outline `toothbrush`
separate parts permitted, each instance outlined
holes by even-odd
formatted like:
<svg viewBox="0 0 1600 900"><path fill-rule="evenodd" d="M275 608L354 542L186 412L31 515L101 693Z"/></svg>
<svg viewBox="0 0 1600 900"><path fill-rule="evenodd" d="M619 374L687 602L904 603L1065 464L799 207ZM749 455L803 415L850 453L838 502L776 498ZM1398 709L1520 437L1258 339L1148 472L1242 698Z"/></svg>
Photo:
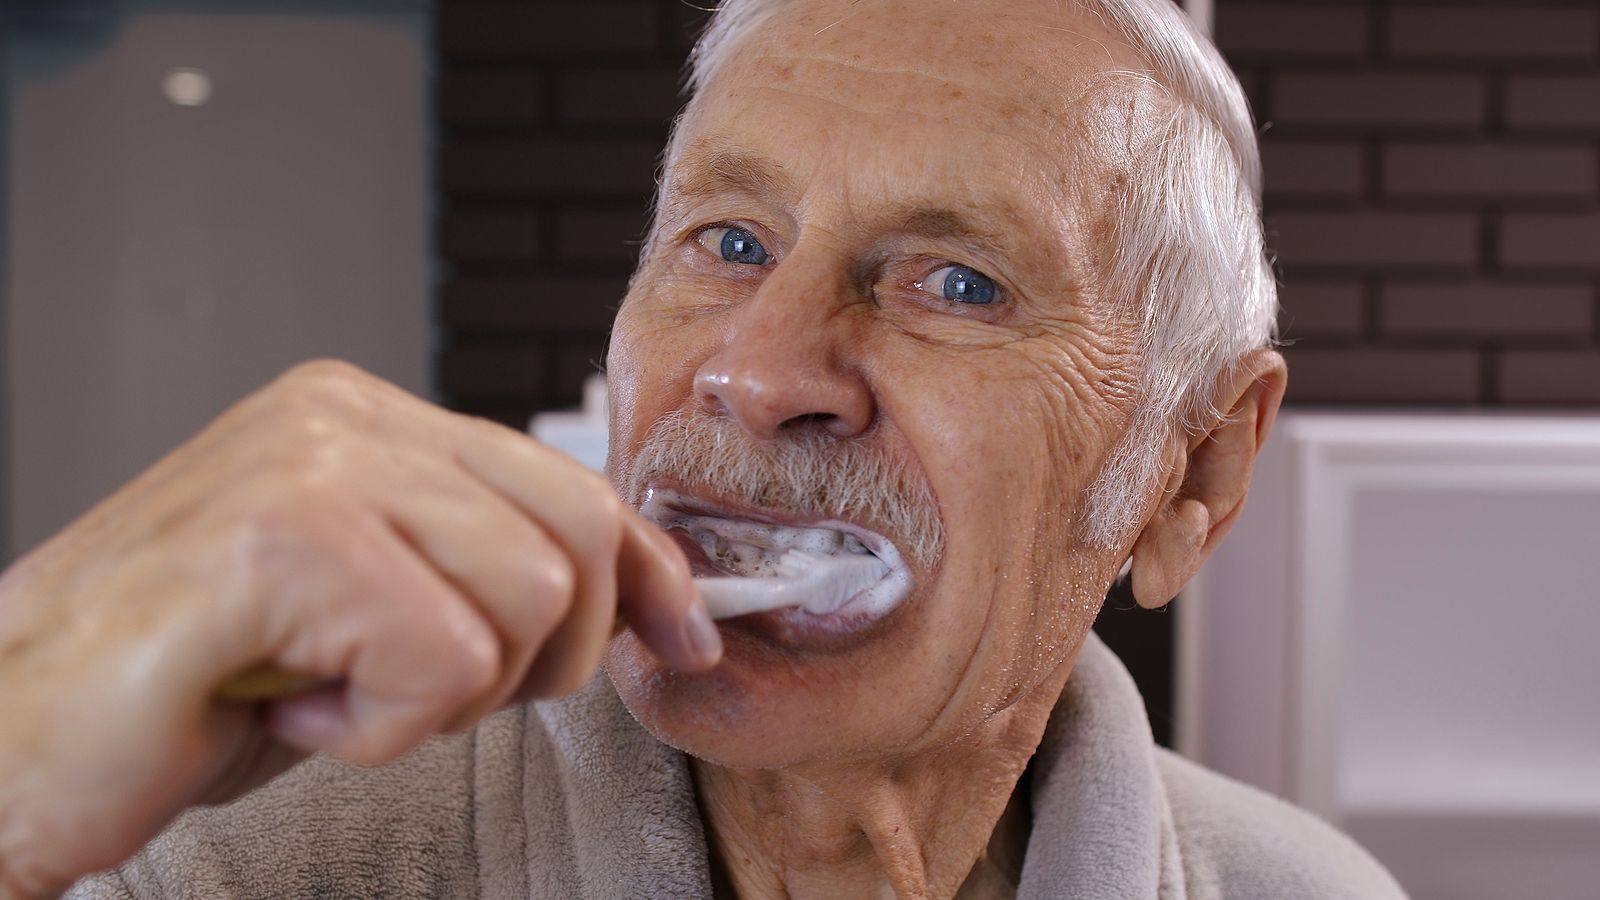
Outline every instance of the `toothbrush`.
<svg viewBox="0 0 1600 900"><path fill-rule="evenodd" d="M718 576L694 578L712 619L722 619L790 607L802 608L813 614L822 615L834 612L861 591L882 579L888 568L879 558L868 554L829 556L791 549L778 559L775 575L764 577ZM237 702L255 702L306 692L334 682L288 672L268 664L241 673L224 684L217 694L221 699ZM619 619L613 631L620 631L623 625Z"/></svg>
<svg viewBox="0 0 1600 900"><path fill-rule="evenodd" d="M886 575L887 567L878 557L866 554L826 556L799 550L789 550L778 560L774 577L699 577L694 580L713 619L721 619L789 607L799 607L810 613L821 615L834 612L862 590L878 582Z"/></svg>

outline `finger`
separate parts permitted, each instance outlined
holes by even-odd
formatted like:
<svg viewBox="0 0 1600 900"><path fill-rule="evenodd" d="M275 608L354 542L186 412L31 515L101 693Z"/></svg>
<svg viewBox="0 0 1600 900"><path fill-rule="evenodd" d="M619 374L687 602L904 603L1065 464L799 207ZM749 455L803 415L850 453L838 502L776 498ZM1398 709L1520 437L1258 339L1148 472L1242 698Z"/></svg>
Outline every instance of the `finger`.
<svg viewBox="0 0 1600 900"><path fill-rule="evenodd" d="M327 752L358 763L380 763L392 759L458 720L461 711L480 707L502 677L500 646L493 626L375 512L332 503L298 513L290 541L299 545L301 560L281 560L275 575L287 583L263 583L258 596L286 638L272 662L292 671L345 680L341 715L328 715L274 735L288 744L312 752Z"/></svg>
<svg viewBox="0 0 1600 900"><path fill-rule="evenodd" d="M575 461L514 431L486 422L475 422L475 431L464 435L457 453L463 465L524 508L557 540L563 542L578 566L580 582L597 564L615 568L619 578L631 579L634 591L618 590L618 609L650 648L671 665L693 671L705 669L720 659L720 638L693 589L686 562L672 541L620 502L607 481Z"/></svg>
<svg viewBox="0 0 1600 900"><path fill-rule="evenodd" d="M598 564L574 566L576 574L567 614L554 633L542 642L515 695L519 698L552 697L574 693L590 680L599 668L610 639L616 616L617 590L614 564L608 565Z"/></svg>
<svg viewBox="0 0 1600 900"><path fill-rule="evenodd" d="M617 608L617 573L624 514L630 514L606 481L571 458L493 423L474 421L456 453L464 469L519 508L567 552L575 573L573 610L537 656L522 693L528 696L547 696L575 691L595 673L611 636Z"/></svg>
<svg viewBox="0 0 1600 900"><path fill-rule="evenodd" d="M399 531L443 577L480 610L495 628L502 651L502 677L484 701L488 707L462 711L462 728L518 695L535 668L553 691L575 690L597 669L615 607L613 567L600 567L602 579L582 578L566 551L524 512L461 468L429 459L393 475L394 483L408 485L404 492L385 487L371 491ZM545 674L556 658L566 660L557 680Z"/></svg>
<svg viewBox="0 0 1600 900"><path fill-rule="evenodd" d="M692 672L710 669L722 658L721 637L693 583L688 564L678 546L666 534L629 509L623 516L623 537L618 566L618 610L636 635L657 657L673 668Z"/></svg>

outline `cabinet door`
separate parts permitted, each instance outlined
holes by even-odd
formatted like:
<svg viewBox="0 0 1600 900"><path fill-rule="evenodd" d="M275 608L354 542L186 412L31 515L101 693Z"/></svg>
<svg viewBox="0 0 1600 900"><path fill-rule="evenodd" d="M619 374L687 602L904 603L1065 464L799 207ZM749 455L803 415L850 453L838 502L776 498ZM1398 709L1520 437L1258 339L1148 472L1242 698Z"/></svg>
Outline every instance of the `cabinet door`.
<svg viewBox="0 0 1600 900"><path fill-rule="evenodd" d="M1506 897L1593 898L1596 848L1600 843L1600 741L1600 656L1592 648L1600 616L1600 417L1287 414L1270 439L1245 513L1189 593L1182 623L1180 748L1202 762L1299 802L1344 828L1386 863L1417 900L1487 900Z"/></svg>

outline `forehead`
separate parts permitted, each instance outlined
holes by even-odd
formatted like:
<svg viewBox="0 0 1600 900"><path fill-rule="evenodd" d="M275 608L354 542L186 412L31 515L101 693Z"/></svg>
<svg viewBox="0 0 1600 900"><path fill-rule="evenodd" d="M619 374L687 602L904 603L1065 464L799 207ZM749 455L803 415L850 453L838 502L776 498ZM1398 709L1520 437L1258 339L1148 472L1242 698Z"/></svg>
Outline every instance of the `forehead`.
<svg viewBox="0 0 1600 900"><path fill-rule="evenodd" d="M772 13L745 36L695 101L691 124L780 131L785 140L804 135L826 138L818 123L873 126L881 143L850 145L860 155L908 141L938 141L939 149L1004 150L994 144L1015 144L1066 171L1090 161L1116 164L1117 144L1135 144L1139 124L1126 115L1125 103L1148 84L1139 57L1095 15L1066 0L778 0Z"/></svg>
<svg viewBox="0 0 1600 900"><path fill-rule="evenodd" d="M695 101L683 125L677 150L703 141L753 148L779 163L794 180L810 182L832 170L850 172L853 189L876 178L898 183L923 178L951 187L1013 189L1046 193L1119 179L1135 158L1148 84L1136 55L1095 16L1061 0L787 0L745 37Z"/></svg>

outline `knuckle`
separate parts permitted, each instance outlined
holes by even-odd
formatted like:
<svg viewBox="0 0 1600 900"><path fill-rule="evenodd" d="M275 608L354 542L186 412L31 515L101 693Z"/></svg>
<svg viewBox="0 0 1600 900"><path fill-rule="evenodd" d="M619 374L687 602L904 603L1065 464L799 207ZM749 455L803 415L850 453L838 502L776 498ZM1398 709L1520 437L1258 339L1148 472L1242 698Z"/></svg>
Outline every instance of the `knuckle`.
<svg viewBox="0 0 1600 900"><path fill-rule="evenodd" d="M480 696L492 689L500 679L501 653L497 642L485 631L471 637L455 641L448 664L448 671L443 680L446 696L452 701L463 702Z"/></svg>
<svg viewBox="0 0 1600 900"><path fill-rule="evenodd" d="M594 533L592 537L597 553L603 557L600 562L604 565L610 564L619 554L624 540L624 528L621 517L620 502L614 498L610 501L613 507L594 517L592 526Z"/></svg>
<svg viewBox="0 0 1600 900"><path fill-rule="evenodd" d="M282 377L283 384L299 387L313 387L334 384L345 384L363 379L367 377L365 372L358 367L345 361L331 358L319 358L298 363L287 370Z"/></svg>
<svg viewBox="0 0 1600 900"><path fill-rule="evenodd" d="M607 560L616 556L620 549L624 538L623 516L627 513L625 506L605 478L593 473L586 473L585 489L588 495L586 505L592 513L585 519L589 524L588 542L596 553L603 554Z"/></svg>
<svg viewBox="0 0 1600 900"><path fill-rule="evenodd" d="M549 610L557 618L565 615L573 600L577 586L577 578L572 566L564 560L548 554L533 555L529 554L524 565L523 581L528 592L538 601L536 605L540 608Z"/></svg>
<svg viewBox="0 0 1600 900"><path fill-rule="evenodd" d="M369 408L377 379L351 363L330 359L319 359L298 364L287 371L275 381L270 392L280 409L304 416L308 413L319 412L325 417L333 413L343 418Z"/></svg>

